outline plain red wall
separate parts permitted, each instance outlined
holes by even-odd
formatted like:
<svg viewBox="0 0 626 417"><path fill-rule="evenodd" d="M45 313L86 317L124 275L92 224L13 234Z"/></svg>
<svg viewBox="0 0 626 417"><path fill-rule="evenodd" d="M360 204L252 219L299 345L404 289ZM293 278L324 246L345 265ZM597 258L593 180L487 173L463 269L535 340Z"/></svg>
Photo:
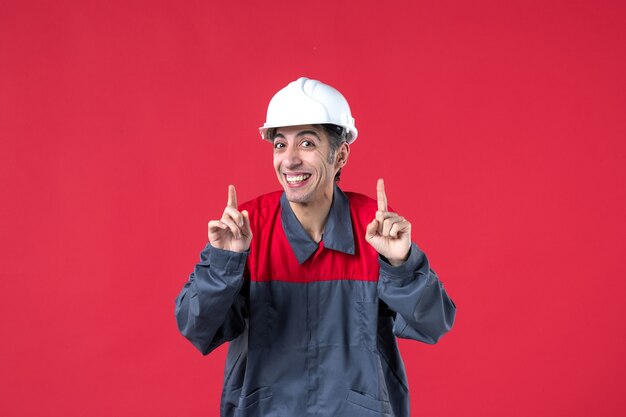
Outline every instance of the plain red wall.
<svg viewBox="0 0 626 417"><path fill-rule="evenodd" d="M229 182L237 186L240 202L278 188L271 165L271 148L257 136L271 95L302 74L334 85L349 99L360 132L341 182L343 188L375 196L376 177L385 177L389 202L413 223L413 239L423 247L459 309L455 328L434 347L404 340L400 345L409 375L413 416L615 416L625 414L625 328L626 98L626 6L620 1L355 1L351 2L79 1L2 1L0 5L0 415L5 416L217 416L226 346L204 358L176 331L173 303L206 242L206 222L222 213Z"/></svg>

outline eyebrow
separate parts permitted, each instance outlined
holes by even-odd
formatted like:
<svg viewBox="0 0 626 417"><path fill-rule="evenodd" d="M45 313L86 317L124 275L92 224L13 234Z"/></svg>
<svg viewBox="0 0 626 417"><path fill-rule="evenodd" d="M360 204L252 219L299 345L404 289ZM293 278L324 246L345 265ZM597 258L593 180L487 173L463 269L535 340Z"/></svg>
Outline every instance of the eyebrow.
<svg viewBox="0 0 626 417"><path fill-rule="evenodd" d="M310 135L315 136L319 141L320 139L320 137L318 133L314 131L310 130L305 130L300 132L295 136L298 137L308 135ZM279 137L285 139L285 137L284 135L280 133L277 133L274 135L274 139Z"/></svg>

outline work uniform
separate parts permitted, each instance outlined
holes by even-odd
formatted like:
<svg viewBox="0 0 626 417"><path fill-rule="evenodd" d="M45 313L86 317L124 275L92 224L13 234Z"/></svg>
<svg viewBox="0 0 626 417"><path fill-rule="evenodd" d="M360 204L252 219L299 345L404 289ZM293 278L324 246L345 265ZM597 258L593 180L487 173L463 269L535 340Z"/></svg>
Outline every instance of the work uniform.
<svg viewBox="0 0 626 417"><path fill-rule="evenodd" d="M318 244L309 237L295 216L284 193L278 192L263 195L240 206L239 210L248 210L253 237L249 251L238 253L219 249L207 244L197 265L176 300L176 317L180 331L205 355L226 341L230 341L225 371L220 416L225 417L292 417L340 417L409 416L409 398L406 374L397 346L395 336L433 344L452 327L456 308L422 251L412 242L408 261L394 268L365 241L366 227L375 216L378 202L362 194L342 192L335 184L333 199L322 239Z"/></svg>

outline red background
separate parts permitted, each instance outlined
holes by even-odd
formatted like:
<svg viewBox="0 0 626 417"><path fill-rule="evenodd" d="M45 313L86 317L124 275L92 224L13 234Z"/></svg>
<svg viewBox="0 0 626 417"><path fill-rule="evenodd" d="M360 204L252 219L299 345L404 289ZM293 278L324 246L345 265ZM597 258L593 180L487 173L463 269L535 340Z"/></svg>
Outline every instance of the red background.
<svg viewBox="0 0 626 417"><path fill-rule="evenodd" d="M625 413L625 273L626 81L626 6L620 1L406 1L312 2L110 1L1 1L0 6L0 393L1 416L217 416L226 346L204 358L176 331L173 303L206 242L206 222L222 213L229 183L236 184L240 202L278 188L271 164L271 148L257 136L271 95L301 74L334 85L349 99L360 132L341 182L343 188L375 196L376 178L385 178L390 205L413 222L413 239L422 246L458 307L456 327L435 346L402 341L414 416L614 416Z"/></svg>

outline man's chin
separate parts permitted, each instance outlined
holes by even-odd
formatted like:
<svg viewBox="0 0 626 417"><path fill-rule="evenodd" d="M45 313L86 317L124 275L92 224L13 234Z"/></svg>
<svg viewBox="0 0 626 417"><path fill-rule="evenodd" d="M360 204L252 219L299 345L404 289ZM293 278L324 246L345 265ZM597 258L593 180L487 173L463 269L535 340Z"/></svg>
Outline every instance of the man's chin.
<svg viewBox="0 0 626 417"><path fill-rule="evenodd" d="M308 193L303 193L290 189L286 189L285 192L287 200L291 203L304 204L308 203L310 199L310 194Z"/></svg>

